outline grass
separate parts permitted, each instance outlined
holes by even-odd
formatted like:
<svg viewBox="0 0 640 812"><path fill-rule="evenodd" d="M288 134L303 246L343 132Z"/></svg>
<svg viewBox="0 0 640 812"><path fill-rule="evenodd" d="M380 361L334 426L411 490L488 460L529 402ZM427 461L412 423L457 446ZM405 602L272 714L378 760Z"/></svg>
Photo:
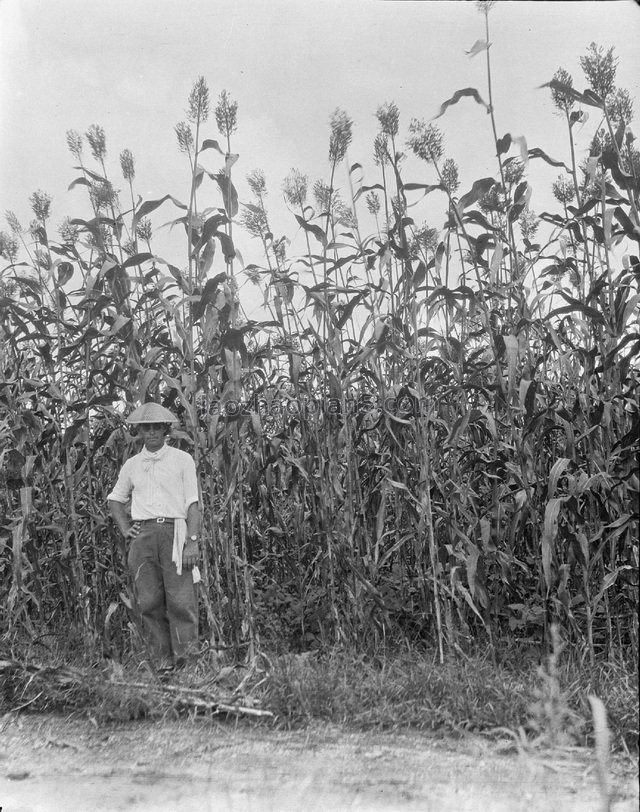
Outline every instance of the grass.
<svg viewBox="0 0 640 812"><path fill-rule="evenodd" d="M380 658L355 657L349 653L333 651L324 655L284 655L272 660L265 692L265 703L283 724L299 726L317 718L359 729L407 729L437 731L450 735L467 732L488 733L499 730L517 731L521 729L533 740L542 745L570 744L583 745L591 743L593 732L588 696L595 693L607 706L614 748L630 751L638 748L638 668L620 663L602 663L585 669L577 659L570 660L555 669L530 663L496 664L486 655L479 654L469 657L449 656L441 666L430 653L406 652Z"/></svg>
<svg viewBox="0 0 640 812"><path fill-rule="evenodd" d="M441 665L432 651L409 649L368 656L338 649L319 652L259 656L251 669L227 655L224 662L203 656L197 664L174 675L169 682L160 680L142 661L131 658L124 666L107 661L88 666L86 661L71 666L69 656L51 656L45 664L0 657L0 701L5 711L72 712L102 722L173 716L242 715L249 717L267 710L269 722L285 728L300 728L319 720L354 730L400 731L415 730L456 737L468 733L489 735L508 734L536 748L593 745L593 724L588 696L599 696L607 710L613 748L628 754L638 750L638 665L619 661L587 666L570 651L550 656L544 664L503 653L497 662L485 652L450 654Z"/></svg>

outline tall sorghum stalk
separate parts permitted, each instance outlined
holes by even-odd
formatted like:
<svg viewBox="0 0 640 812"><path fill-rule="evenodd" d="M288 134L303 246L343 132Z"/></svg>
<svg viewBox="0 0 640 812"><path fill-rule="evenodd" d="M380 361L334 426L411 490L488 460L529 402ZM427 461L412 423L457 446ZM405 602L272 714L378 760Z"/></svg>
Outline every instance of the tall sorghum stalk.
<svg viewBox="0 0 640 812"><path fill-rule="evenodd" d="M227 231L230 240L233 241L233 225L231 209L232 168L235 156L231 153L231 135L237 130L237 114L238 104L231 99L228 91L222 90L215 111L215 116L218 129L225 140L227 149L224 172L226 179L226 192L225 207L229 218L228 222ZM227 271L233 279L233 258L227 258ZM231 326L235 327L235 310Z"/></svg>

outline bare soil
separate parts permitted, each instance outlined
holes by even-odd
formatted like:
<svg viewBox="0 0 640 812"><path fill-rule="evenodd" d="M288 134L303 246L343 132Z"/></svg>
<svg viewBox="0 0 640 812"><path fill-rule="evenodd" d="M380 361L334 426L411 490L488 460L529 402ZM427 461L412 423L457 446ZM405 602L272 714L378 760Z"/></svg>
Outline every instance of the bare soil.
<svg viewBox="0 0 640 812"><path fill-rule="evenodd" d="M197 719L188 719L99 725L90 721L49 716L8 714L0 722L0 812L68 812L134 810L160 812L182 810L309 812L352 810L418 810L429 812L542 811L602 810L593 758L589 752L575 749L549 752L535 756L506 750L507 741L493 742L477 737L450 739L415 733L352 733L333 726L316 726L303 731L285 732L263 724ZM627 812L638 810L638 773L629 759L614 761L614 811Z"/></svg>

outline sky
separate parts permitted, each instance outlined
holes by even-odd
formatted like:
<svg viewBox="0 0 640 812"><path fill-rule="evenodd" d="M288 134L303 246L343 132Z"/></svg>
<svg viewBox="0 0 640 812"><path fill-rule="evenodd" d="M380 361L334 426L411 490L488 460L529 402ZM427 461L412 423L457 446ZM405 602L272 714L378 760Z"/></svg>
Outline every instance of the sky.
<svg viewBox="0 0 640 812"><path fill-rule="evenodd" d="M40 188L53 196L53 224L86 210L84 188L66 189L78 174L66 144L66 132L99 124L106 130L109 174L122 189L118 155L127 147L136 160L136 193L146 200L170 195L188 200L189 170L186 157L178 151L173 125L186 118L187 97L196 79L204 75L214 102L225 88L238 103L238 128L231 147L240 157L233 171L241 202L250 200L245 175L256 168L264 170L269 192L268 202L275 236L288 235L303 250L297 226L282 201L281 183L293 166L314 179L328 180L329 116L339 106L354 120L354 136L347 160L362 163L365 184L379 181L371 149L377 129L376 109L391 100L400 108L403 139L411 118L430 120L458 88L474 87L487 99L484 54L470 58L466 53L484 34L484 20L474 2L435 0L112 0L108 3L78 0L0 0L0 229L8 230L1 213L11 209L26 226L32 220L28 195ZM561 65L572 73L577 90L587 87L578 62L591 42L615 47L619 60L617 83L636 99L635 131L640 117L640 6L631 0L595 0L580 2L500 0L490 13L494 102L499 134L525 135L530 149L536 145L560 160L569 161L564 123L554 113L548 90L540 89ZM444 133L446 154L458 162L463 191L477 178L497 173L489 117L470 99L464 99L437 121ZM540 212L548 204L548 187L558 171L537 162L532 207ZM158 253L184 266L184 232L161 232ZM257 244L243 233L235 239L245 261L260 261ZM429 183L435 181L431 167L415 163L410 180ZM167 205L152 216L155 228L178 214ZM210 172L220 168L222 158L210 150L202 160ZM584 153L593 129L593 120L576 133ZM443 201L428 213L436 227L442 224ZM219 138L213 115L203 131L204 138ZM207 205L222 205L212 184ZM348 197L347 170L337 180Z"/></svg>

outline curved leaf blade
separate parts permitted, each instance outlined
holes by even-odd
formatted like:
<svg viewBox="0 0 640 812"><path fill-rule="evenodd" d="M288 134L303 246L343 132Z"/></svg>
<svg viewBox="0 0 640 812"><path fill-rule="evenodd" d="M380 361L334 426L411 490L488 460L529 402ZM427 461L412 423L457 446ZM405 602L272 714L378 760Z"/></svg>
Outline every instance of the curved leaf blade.
<svg viewBox="0 0 640 812"><path fill-rule="evenodd" d="M434 120L442 116L448 107L452 106L458 103L461 98L469 97L474 99L479 104L488 110L488 106L475 88L463 88L455 92L451 98L443 102L438 113L432 120Z"/></svg>

